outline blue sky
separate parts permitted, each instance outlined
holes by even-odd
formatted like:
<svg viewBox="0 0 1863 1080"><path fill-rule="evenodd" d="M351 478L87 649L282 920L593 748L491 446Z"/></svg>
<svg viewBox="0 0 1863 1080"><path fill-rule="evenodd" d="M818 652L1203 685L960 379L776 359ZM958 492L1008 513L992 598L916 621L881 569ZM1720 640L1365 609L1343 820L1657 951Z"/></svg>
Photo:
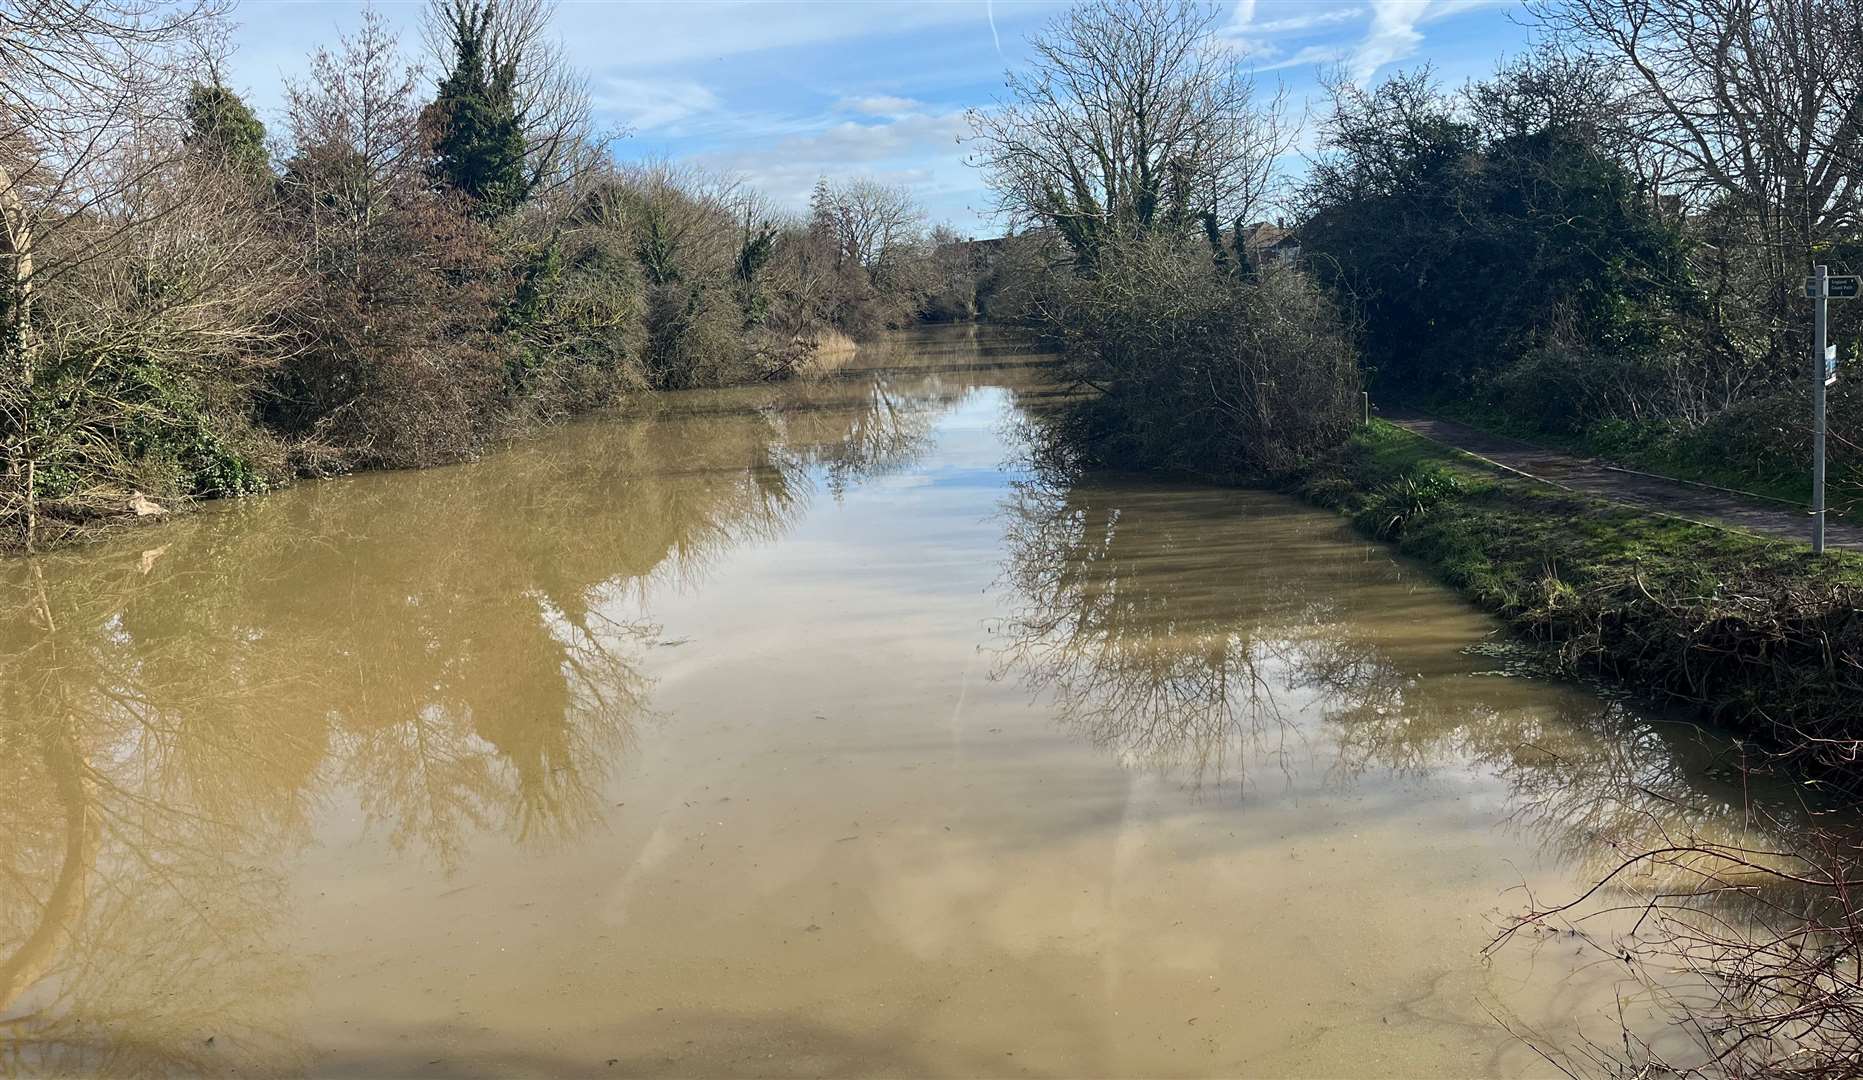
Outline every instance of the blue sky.
<svg viewBox="0 0 1863 1080"><path fill-rule="evenodd" d="M1066 6L1046 0L839 0L835 2L582 2L563 3L555 18L571 61L586 72L602 123L631 132L615 149L625 159L668 157L742 177L788 208L801 208L817 176L863 175L910 186L932 217L979 235L997 231L988 216L989 195L965 160L966 108L988 106L1000 91L1004 70L1024 63L1027 37ZM1297 108L1315 92L1320 71L1338 64L1362 81L1427 62L1451 85L1485 73L1528 41L1517 0L1237 0L1226 5L1225 35L1239 46L1262 84L1285 83ZM302 72L309 49L355 26L362 5L346 0L245 0L228 80L247 94L269 123L277 120L282 80ZM417 1L404 0L375 5L402 33L410 58L421 57Z"/></svg>

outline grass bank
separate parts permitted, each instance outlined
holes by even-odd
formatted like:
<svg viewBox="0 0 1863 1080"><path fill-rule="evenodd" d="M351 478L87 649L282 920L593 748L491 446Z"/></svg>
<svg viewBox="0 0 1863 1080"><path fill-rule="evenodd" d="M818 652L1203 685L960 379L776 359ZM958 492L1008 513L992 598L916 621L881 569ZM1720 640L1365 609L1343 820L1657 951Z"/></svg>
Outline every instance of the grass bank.
<svg viewBox="0 0 1863 1080"><path fill-rule="evenodd" d="M1751 741L1754 747L1845 789L1863 785L1863 555L1836 551L1815 559L1805 546L1644 512L1492 471L1476 460L1379 420L1357 431L1345 449L1295 481L1298 494L1348 515L1359 528L1434 568L1443 580L1506 621L1517 634L1548 646L1562 668L1648 694L1664 704L1685 706Z"/></svg>

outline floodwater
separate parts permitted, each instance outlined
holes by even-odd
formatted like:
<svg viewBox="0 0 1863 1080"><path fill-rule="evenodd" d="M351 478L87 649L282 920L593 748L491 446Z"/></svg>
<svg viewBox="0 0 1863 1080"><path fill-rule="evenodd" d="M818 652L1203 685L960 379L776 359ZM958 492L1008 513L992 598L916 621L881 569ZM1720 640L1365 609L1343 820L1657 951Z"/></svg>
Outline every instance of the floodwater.
<svg viewBox="0 0 1863 1080"><path fill-rule="evenodd" d="M1684 727L1641 718L1587 690L1520 676L1490 650L1496 625L1334 518L1276 496L1127 476L1056 477L1026 463L1023 420L1050 398L1051 361L977 327L918 332L861 353L833 379L671 396L547 434L468 466L316 482L0 572L0 1074L625 1075L1545 1075L1553 1069L1523 1039L1612 1041L1628 979L1597 931L1483 948L1529 898L1566 899L1618 860L1608 842L1733 828L1740 800L1724 753Z"/></svg>

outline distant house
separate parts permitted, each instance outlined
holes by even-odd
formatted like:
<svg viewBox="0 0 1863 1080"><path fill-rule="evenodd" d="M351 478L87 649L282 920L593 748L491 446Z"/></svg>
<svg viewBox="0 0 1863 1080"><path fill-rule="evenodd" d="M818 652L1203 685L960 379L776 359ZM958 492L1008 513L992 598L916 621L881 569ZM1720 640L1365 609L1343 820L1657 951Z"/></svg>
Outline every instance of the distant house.
<svg viewBox="0 0 1863 1080"><path fill-rule="evenodd" d="M1246 226L1243 231L1243 247L1251 262L1257 266L1291 266L1297 264L1301 253L1301 244L1292 230L1281 224L1266 222L1258 222Z"/></svg>

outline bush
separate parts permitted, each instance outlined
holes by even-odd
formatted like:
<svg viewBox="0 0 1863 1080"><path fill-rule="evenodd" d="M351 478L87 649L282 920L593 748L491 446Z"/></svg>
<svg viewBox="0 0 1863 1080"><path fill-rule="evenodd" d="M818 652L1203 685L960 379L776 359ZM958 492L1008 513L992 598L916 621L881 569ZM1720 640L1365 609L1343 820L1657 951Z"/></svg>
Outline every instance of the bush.
<svg viewBox="0 0 1863 1080"><path fill-rule="evenodd" d="M298 459L307 472L326 472L358 467L418 467L460 460L473 454L501 429L509 403L506 371L509 342L496 334L502 270L489 231L449 201L406 184L391 190L370 207L345 207L364 225L334 241L305 238L317 245L318 274L295 318L303 333L301 344L278 370L267 420L309 451ZM343 163L312 160L298 161L292 180L304 197L341 182L323 170L342 170Z"/></svg>
<svg viewBox="0 0 1863 1080"><path fill-rule="evenodd" d="M585 222L544 240L526 258L503 324L513 343L507 372L517 406L530 418L544 420L616 403L628 393L646 387L644 291L639 270L619 230Z"/></svg>
<svg viewBox="0 0 1863 1080"><path fill-rule="evenodd" d="M1344 443L1358 414L1359 380L1349 330L1337 308L1300 271L1279 269L1240 279L1215 269L1206 250L1154 238L1106 248L1096 273L1076 279L1061 297L1055 323L1066 343L1069 368L1080 381L1105 392L1096 407L1102 418L1102 456L1223 478L1258 479L1288 475L1317 454Z"/></svg>
<svg viewBox="0 0 1863 1080"><path fill-rule="evenodd" d="M6 445L13 475L0 495L0 528L8 541L57 540L76 527L124 514L136 494L159 500L253 493L277 479L278 452L253 424L252 393L274 356L280 334L279 310L295 296L294 264L248 187L210 167L181 160L148 164L139 184L108 212L71 220L36 248L42 266L58 268L35 288L26 348L9 352L0 387L0 445Z"/></svg>
<svg viewBox="0 0 1863 1080"><path fill-rule="evenodd" d="M1381 487L1375 501L1367 511L1374 535L1382 539L1398 538L1414 523L1427 516L1444 503L1462 496L1466 487L1457 476L1437 466L1422 465L1414 467L1399 478Z"/></svg>
<svg viewBox="0 0 1863 1080"><path fill-rule="evenodd" d="M1517 361L1500 369L1486 384L1486 397L1507 416L1530 417L1539 429L1562 434L1578 434L1598 422L1642 419L1651 415L1663 393L1662 379L1634 354L1604 353L1573 342L1555 340L1528 349Z"/></svg>

